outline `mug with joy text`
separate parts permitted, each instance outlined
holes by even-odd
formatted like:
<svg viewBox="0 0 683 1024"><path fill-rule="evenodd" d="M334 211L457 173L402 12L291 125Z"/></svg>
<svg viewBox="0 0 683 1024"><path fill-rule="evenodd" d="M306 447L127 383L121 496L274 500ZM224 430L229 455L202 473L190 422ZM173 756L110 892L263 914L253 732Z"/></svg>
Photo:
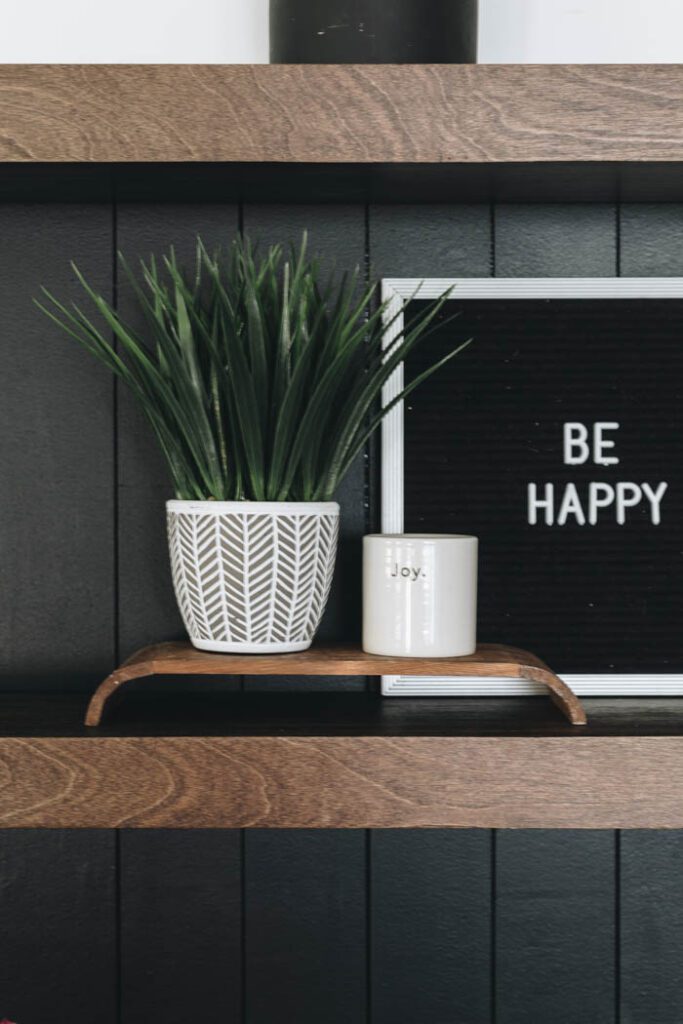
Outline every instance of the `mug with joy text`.
<svg viewBox="0 0 683 1024"><path fill-rule="evenodd" d="M363 537L363 647L366 652L380 655L414 657L454 657L472 655L476 647L478 539L472 536L441 534L376 534Z"/></svg>

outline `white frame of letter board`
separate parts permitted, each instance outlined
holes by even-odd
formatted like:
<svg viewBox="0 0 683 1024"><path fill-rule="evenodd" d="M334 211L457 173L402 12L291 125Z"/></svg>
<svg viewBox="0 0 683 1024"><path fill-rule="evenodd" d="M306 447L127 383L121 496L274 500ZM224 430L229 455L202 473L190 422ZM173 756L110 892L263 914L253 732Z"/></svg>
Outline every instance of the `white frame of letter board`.
<svg viewBox="0 0 683 1024"><path fill-rule="evenodd" d="M407 299L436 299L452 288L452 299L683 299L683 278L533 278L395 279L382 280L382 300L386 303L384 320L387 327L383 347L388 348L403 331L402 314L391 324ZM382 693L386 696L487 696L530 695L544 692L544 686L505 678L392 676L382 676ZM404 427L403 403L399 403L384 419L382 429L382 532L387 533L402 533L404 528ZM566 681L578 695L608 696L681 695L683 691L683 674L583 674L564 676ZM403 387L403 366L399 366L383 389L382 402L387 405Z"/></svg>

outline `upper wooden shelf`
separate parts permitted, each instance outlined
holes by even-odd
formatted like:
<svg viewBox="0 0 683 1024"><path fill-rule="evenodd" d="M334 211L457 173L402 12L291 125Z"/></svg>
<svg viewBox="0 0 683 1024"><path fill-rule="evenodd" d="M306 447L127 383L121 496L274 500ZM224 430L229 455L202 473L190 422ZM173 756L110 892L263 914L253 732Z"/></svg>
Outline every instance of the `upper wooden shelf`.
<svg viewBox="0 0 683 1024"><path fill-rule="evenodd" d="M326 65L0 65L0 162L124 163L172 162L401 164L480 164L564 162L675 162L683 160L683 65L578 65L574 66Z"/></svg>

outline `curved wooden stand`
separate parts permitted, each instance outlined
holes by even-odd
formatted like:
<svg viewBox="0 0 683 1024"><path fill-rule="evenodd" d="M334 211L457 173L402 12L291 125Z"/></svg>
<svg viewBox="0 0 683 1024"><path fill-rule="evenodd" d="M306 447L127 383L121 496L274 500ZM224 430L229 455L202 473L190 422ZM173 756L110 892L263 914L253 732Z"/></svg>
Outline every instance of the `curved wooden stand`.
<svg viewBox="0 0 683 1024"><path fill-rule="evenodd" d="M102 682L92 697L86 713L85 725L95 727L101 724L108 702L126 682L159 674L218 675L272 675L373 676L386 675L511 677L539 683L547 687L551 699L574 726L585 725L587 718L579 699L567 685L533 654L514 648L495 645L480 645L471 657L433 659L385 657L366 653L356 644L336 644L315 646L306 651L292 654L262 655L206 653L195 648L188 642L173 642L149 646L135 653Z"/></svg>

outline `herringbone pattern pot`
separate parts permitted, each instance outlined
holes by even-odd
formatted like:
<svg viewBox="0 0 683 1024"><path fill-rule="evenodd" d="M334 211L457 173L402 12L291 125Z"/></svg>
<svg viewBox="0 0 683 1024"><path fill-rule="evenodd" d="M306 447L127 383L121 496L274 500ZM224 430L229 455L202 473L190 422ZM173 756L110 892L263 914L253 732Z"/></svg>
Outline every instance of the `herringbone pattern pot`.
<svg viewBox="0 0 683 1024"><path fill-rule="evenodd" d="M202 650L249 653L299 651L309 647L318 628L329 594L335 562L339 521L339 506L335 503L287 503L184 501L167 502L167 522L174 592L192 644Z"/></svg>

